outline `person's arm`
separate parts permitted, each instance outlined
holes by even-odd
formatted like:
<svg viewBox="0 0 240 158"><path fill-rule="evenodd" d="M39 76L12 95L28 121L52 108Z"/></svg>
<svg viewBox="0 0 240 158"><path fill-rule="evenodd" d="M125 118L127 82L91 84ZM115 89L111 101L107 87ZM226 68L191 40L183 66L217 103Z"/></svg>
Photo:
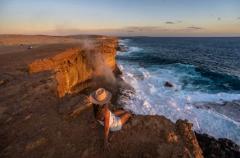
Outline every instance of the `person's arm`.
<svg viewBox="0 0 240 158"><path fill-rule="evenodd" d="M107 144L108 142L109 128L110 117L110 113L107 105L105 105L104 110L104 143Z"/></svg>

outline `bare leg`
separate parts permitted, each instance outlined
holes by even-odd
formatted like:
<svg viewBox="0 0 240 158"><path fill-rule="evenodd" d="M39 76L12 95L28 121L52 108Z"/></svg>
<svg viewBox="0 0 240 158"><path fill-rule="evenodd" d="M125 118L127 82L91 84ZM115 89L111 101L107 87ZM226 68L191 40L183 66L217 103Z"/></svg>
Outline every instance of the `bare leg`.
<svg viewBox="0 0 240 158"><path fill-rule="evenodd" d="M125 113L124 115L120 117L122 125L124 125L129 119L132 115L129 113Z"/></svg>
<svg viewBox="0 0 240 158"><path fill-rule="evenodd" d="M118 110L114 111L114 114L117 116L119 116L126 113L126 111L122 110Z"/></svg>

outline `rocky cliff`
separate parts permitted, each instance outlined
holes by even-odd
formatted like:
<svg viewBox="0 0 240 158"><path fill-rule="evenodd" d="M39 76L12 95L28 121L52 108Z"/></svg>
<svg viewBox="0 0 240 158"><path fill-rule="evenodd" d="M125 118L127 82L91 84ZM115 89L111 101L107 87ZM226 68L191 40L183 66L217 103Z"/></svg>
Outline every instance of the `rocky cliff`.
<svg viewBox="0 0 240 158"><path fill-rule="evenodd" d="M68 49L52 57L48 57L43 59L39 59L35 61L29 65L29 72L34 73L49 70L55 71L55 77L58 84L57 88L58 94L61 98L67 94L70 94L75 91L80 91L86 88L91 85L93 79L97 76L103 76L109 71L109 75L113 75L111 74L116 68L116 64L115 60L116 52L117 40L113 38L111 39L103 39L95 41L94 43L90 41L85 45L82 45L82 47L76 47Z"/></svg>
<svg viewBox="0 0 240 158"><path fill-rule="evenodd" d="M0 38L0 42L5 44L0 46L0 73L0 92L2 95L0 97L0 157L112 157L190 157L202 158L202 151L199 146L191 125L185 121L180 120L174 123L162 116L135 116L125 125L121 131L110 134L110 140L111 146L110 151L103 151L103 129L95 120L87 97L92 90L98 87L103 86L113 92L116 87L121 87L125 83L113 75L118 70L115 59L117 42L115 38L104 37L100 36L90 37L72 36L61 38L44 37L44 44L37 40L37 37L21 36L19 42L13 36L13 43L8 35L9 45ZM25 41L32 41L27 38L34 38L34 45ZM20 44L24 40L24 45ZM30 44L33 46L29 49Z"/></svg>

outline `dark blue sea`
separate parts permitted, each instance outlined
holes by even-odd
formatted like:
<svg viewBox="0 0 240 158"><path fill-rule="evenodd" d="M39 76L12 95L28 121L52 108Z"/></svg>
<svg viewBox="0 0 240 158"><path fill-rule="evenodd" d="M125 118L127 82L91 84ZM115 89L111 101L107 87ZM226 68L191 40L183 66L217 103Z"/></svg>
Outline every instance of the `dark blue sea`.
<svg viewBox="0 0 240 158"><path fill-rule="evenodd" d="M228 138L240 145L240 38L171 38L133 37L131 38L123 38L119 40L120 45L124 45L129 49L125 52L118 52L117 59L120 68L123 72L122 78L134 88L134 93L126 90L121 93L125 94L121 97L120 101L126 108L138 114L151 115L163 115L175 122L178 119L187 119L192 122L196 131L209 134L218 138ZM165 87L166 82L172 83L173 87Z"/></svg>

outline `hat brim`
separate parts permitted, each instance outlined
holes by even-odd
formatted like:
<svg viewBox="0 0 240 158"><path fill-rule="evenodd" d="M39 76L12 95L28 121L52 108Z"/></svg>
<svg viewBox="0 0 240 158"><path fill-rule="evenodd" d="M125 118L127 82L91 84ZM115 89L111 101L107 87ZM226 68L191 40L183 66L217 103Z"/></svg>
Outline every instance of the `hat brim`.
<svg viewBox="0 0 240 158"><path fill-rule="evenodd" d="M95 98L96 94L96 90L94 93L93 91L90 95L90 102L94 104L103 105L110 102L111 98L112 98L112 94L108 91L106 91L107 95L107 96L104 100L100 101Z"/></svg>

